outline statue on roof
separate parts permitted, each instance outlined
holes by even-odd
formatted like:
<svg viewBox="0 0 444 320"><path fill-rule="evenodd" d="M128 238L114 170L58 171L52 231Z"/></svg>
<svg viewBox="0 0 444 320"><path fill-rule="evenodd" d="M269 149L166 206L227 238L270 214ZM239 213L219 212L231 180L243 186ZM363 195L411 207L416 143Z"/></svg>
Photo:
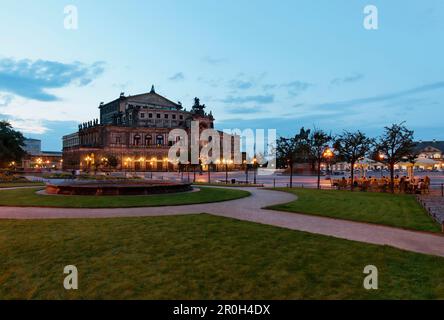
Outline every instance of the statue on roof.
<svg viewBox="0 0 444 320"><path fill-rule="evenodd" d="M156 93L155 90L154 85L152 85L150 93Z"/></svg>
<svg viewBox="0 0 444 320"><path fill-rule="evenodd" d="M192 108L192 112L194 112L196 114L204 116L205 115L205 111L204 110L206 106L200 104L200 99L196 97L194 99L194 104Z"/></svg>

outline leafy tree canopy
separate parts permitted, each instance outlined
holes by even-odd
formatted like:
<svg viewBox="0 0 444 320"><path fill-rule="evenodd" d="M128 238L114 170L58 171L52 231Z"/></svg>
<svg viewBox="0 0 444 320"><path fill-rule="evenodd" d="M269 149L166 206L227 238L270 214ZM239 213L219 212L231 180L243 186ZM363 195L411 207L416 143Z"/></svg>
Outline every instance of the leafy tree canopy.
<svg viewBox="0 0 444 320"><path fill-rule="evenodd" d="M19 132L14 130L9 122L1 120L0 123L0 166L7 166L10 162L15 161L20 161L26 153L22 148L25 144L24 143L25 137Z"/></svg>

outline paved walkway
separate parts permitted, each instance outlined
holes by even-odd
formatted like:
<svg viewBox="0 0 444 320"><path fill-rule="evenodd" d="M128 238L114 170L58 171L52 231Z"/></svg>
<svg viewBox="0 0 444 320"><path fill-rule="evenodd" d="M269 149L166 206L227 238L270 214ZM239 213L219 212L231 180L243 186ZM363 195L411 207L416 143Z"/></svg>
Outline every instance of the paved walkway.
<svg viewBox="0 0 444 320"><path fill-rule="evenodd" d="M417 196L418 199L423 206L428 212L439 224L443 225L444 223L444 198L441 194L441 192L431 192L430 194L420 195Z"/></svg>
<svg viewBox="0 0 444 320"><path fill-rule="evenodd" d="M292 194L276 191L252 188L238 188L251 192L252 196L246 198L218 203L160 207L112 209L83 209L61 208L26 208L0 207L0 219L46 219L69 218L94 218L119 217L160 216L205 213L285 228L330 236L345 239L380 245L386 245L410 251L433 255L444 256L444 236L427 233L412 231L377 225L301 214L276 211L262 209L263 207L292 201L297 198Z"/></svg>

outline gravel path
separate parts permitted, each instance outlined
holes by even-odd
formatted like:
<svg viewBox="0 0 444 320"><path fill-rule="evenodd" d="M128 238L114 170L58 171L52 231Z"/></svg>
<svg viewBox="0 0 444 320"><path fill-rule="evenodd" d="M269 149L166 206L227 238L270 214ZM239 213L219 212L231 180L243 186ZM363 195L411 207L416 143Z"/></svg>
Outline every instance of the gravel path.
<svg viewBox="0 0 444 320"><path fill-rule="evenodd" d="M284 192L253 188L237 188L248 191L253 195L249 197L230 201L215 203L177 206L134 208L85 209L63 208L30 208L0 207L0 219L47 219L70 218L94 218L117 217L162 216L204 213L275 226L345 239L380 245L386 245L410 251L433 255L444 256L444 235L406 230L378 225L315 216L261 209L264 207L296 200L296 195Z"/></svg>

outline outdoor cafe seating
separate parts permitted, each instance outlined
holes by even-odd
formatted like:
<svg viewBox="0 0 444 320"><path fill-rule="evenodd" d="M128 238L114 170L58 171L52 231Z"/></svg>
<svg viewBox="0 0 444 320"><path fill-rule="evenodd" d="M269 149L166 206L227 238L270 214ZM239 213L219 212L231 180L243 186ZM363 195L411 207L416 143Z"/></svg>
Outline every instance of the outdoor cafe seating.
<svg viewBox="0 0 444 320"><path fill-rule="evenodd" d="M351 189L353 183L353 187L355 190L374 192L387 192L391 191L390 178L385 176L380 178L372 177L361 177L355 178L353 182L352 181L351 177L347 178L344 177L340 179L331 179L331 183L332 187L341 190ZM424 194L429 193L430 187L430 178L427 176L420 178L403 176L403 177L396 176L394 179L394 188L395 192L411 194Z"/></svg>

